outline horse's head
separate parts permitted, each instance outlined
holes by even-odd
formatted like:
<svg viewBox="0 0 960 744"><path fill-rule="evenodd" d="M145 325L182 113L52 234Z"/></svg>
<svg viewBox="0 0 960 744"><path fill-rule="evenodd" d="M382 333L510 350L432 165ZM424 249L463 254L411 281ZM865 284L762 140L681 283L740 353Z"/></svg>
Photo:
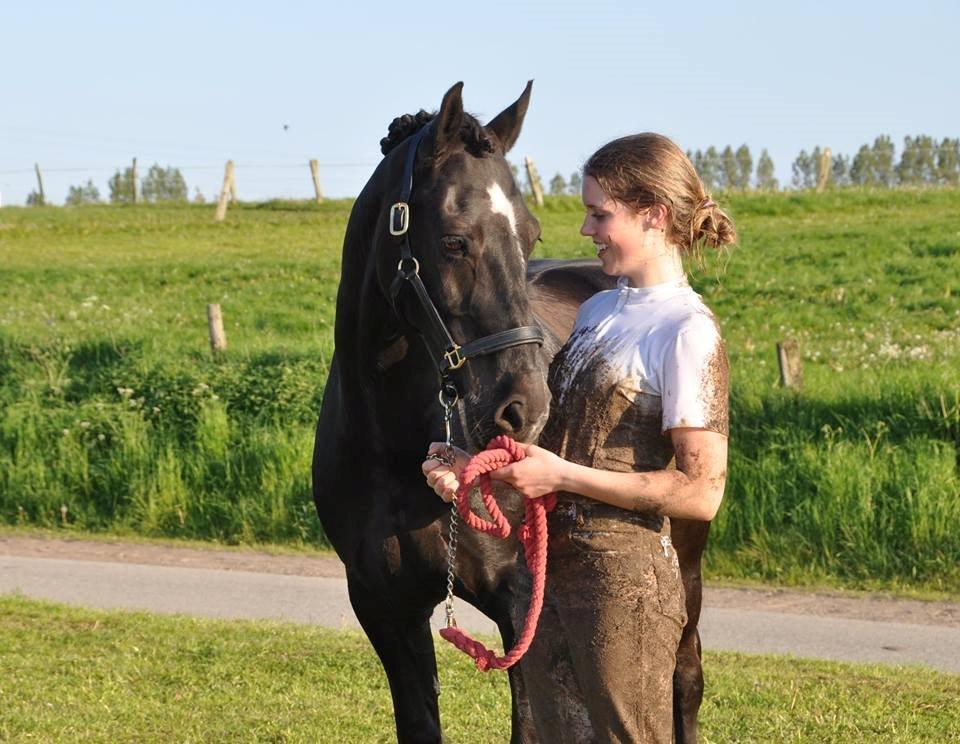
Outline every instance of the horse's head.
<svg viewBox="0 0 960 744"><path fill-rule="evenodd" d="M462 109L461 82L445 94L439 112L431 117L423 112L395 120L382 144L389 182L384 190L375 234L377 282L405 326L412 327L429 348L433 334L430 312L410 282L396 280L399 273L417 270L423 286L455 343L461 345L511 329L535 325L527 298L526 263L540 232L539 223L527 209L505 157L519 135L532 87L529 83L519 99L484 126ZM450 374L463 400L463 424L470 447L481 447L495 434L506 433L522 441L534 440L545 422L550 400L537 344L528 342L472 358ZM390 205L402 201L409 202L409 226L405 235L395 235L406 217ZM412 187L408 199L403 199L404 165L412 156ZM415 261L400 262L405 240ZM433 370L423 370L430 380L437 379Z"/></svg>

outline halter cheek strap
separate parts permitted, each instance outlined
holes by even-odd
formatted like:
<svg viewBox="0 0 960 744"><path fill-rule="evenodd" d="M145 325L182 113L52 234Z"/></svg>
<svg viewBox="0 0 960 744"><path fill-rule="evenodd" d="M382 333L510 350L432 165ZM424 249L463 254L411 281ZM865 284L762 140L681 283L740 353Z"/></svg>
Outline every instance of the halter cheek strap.
<svg viewBox="0 0 960 744"><path fill-rule="evenodd" d="M407 284L413 288L425 320L425 327L417 328L424 340L428 350L445 384L449 383L450 373L462 367L469 359L527 343L543 344L544 338L542 330L536 326L524 326L499 332L459 345L453 339L439 313L419 275L419 262L413 255L409 238L410 214L410 199L413 188L413 172L417 153L420 143L433 128L432 121L412 136L406 153L399 200L391 205L389 213L389 228L391 235L401 237L400 256L396 274L390 286L390 301L399 316L397 301L402 288Z"/></svg>

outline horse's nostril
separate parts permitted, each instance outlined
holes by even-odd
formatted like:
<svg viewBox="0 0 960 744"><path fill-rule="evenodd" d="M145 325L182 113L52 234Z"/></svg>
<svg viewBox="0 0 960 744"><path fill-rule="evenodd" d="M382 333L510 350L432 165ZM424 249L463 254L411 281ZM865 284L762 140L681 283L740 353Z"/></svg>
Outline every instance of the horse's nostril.
<svg viewBox="0 0 960 744"><path fill-rule="evenodd" d="M515 433L520 432L523 428L525 423L523 413L524 406L522 401L514 400L499 409L495 418L495 422L502 431Z"/></svg>

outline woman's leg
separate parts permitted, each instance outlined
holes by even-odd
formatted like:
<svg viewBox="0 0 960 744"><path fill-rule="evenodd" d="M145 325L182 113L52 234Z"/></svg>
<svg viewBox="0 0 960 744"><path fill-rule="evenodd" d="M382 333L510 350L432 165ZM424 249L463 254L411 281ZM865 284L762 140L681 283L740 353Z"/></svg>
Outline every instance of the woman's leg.
<svg viewBox="0 0 960 744"><path fill-rule="evenodd" d="M685 619L682 587L677 561L672 546L660 540L670 532L667 524L660 531L638 522L640 518L615 513L610 518L606 509L584 510L566 532L555 533L549 558L553 563L555 620L566 640L567 666L553 661L563 672L563 679L572 677L589 717L592 734L587 740L613 742L671 742L673 733L672 706L676 650ZM572 736L558 741L585 741Z"/></svg>

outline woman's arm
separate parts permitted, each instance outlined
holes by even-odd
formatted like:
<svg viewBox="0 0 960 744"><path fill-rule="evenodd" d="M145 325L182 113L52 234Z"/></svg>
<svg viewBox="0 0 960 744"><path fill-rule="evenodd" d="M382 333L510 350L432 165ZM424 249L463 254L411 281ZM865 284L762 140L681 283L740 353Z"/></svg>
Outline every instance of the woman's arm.
<svg viewBox="0 0 960 744"><path fill-rule="evenodd" d="M669 431L676 454L676 470L667 470L627 473L600 470L571 463L544 449L533 445L526 445L527 458L490 474L491 478L508 483L528 498L535 498L554 491L568 491L625 509L655 513L671 517L709 521L715 516L722 500L726 480L727 436L706 429L692 428L676 428Z"/></svg>

